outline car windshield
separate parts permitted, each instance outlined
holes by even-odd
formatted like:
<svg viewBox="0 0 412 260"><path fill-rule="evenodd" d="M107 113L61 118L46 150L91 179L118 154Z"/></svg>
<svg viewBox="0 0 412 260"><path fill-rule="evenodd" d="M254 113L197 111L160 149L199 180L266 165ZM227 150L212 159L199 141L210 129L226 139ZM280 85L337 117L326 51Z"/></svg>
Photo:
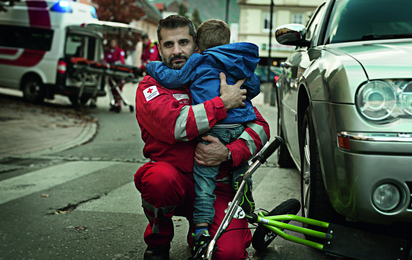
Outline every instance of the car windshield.
<svg viewBox="0 0 412 260"><path fill-rule="evenodd" d="M412 0L336 0L331 14L325 39L325 43L337 43L355 41L403 38L412 38L412 21L411 17L412 11Z"/></svg>

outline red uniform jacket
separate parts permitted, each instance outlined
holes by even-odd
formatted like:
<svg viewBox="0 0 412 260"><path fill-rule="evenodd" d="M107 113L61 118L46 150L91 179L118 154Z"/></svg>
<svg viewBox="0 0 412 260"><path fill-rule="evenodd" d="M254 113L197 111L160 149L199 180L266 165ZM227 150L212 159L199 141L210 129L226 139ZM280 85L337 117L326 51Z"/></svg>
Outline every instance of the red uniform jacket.
<svg viewBox="0 0 412 260"><path fill-rule="evenodd" d="M144 70L145 69L147 64L151 61L158 61L160 60L159 56L159 52L157 48L156 43L153 43L149 40L148 44L145 47L142 52L141 58L142 64L140 68L140 69Z"/></svg>
<svg viewBox="0 0 412 260"><path fill-rule="evenodd" d="M183 173L192 173L193 169L194 153L197 143L196 137L206 132L220 120L227 117L223 102L219 97L207 101L201 104L191 105L191 100L189 88L177 89L167 89L163 87L150 76L146 76L139 84L136 93L136 117L141 130L142 138L145 144L143 151L145 157L149 158L153 161L160 161L167 162ZM267 123L255 108L257 119L248 123L246 129L239 139L227 146L232 154L233 164L226 167L235 166L246 161L264 146L269 139L269 127Z"/></svg>
<svg viewBox="0 0 412 260"><path fill-rule="evenodd" d="M113 49L109 48L105 53L105 55L104 62L112 64L125 64L125 51L117 46Z"/></svg>

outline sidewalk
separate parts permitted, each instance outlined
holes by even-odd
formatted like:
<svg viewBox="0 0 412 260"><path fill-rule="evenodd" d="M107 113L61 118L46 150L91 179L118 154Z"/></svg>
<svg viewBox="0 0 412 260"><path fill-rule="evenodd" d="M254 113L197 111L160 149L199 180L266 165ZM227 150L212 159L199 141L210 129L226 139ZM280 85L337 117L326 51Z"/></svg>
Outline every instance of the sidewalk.
<svg viewBox="0 0 412 260"><path fill-rule="evenodd" d="M52 105L38 105L25 102L19 98L0 94L0 163L3 158L20 156L26 157L39 156L48 153L62 151L82 144L92 139L96 133L98 126L97 122L91 118L84 112L74 110L73 108L58 108Z"/></svg>
<svg viewBox="0 0 412 260"><path fill-rule="evenodd" d="M41 156L50 153L66 150L83 144L91 140L96 135L98 127L98 122L85 113L68 106L52 104L40 105L28 103L24 101L14 93L9 94L8 90L1 89L0 96L0 173L8 170L7 165L1 162L14 157L25 158ZM264 103L264 96L261 92L253 101L263 116L268 122L271 127L272 137L275 131L276 115L275 108Z"/></svg>

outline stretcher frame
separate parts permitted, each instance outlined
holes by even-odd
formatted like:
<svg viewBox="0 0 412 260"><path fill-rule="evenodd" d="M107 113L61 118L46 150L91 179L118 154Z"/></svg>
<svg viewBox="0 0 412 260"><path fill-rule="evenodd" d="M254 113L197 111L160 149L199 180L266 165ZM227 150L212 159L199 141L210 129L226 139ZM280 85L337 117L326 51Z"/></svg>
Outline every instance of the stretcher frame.
<svg viewBox="0 0 412 260"><path fill-rule="evenodd" d="M81 76L82 82L78 96L78 103L81 104L80 101L83 95L85 86L86 78L89 75L102 75L99 78L99 84L97 84L92 94L92 98L96 98L97 93L98 89L101 85L101 81L107 78L116 83L109 85L110 89L114 89L118 92L121 99L123 103L129 107L131 113L134 111L134 105L127 100L120 90L119 86L130 82L134 84L139 83L138 76L138 68L133 66L122 65L102 63L101 62L91 61L81 57L72 57L70 60L71 65L76 73ZM110 104L114 105L115 101L113 96L109 90ZM116 81L112 79L118 79Z"/></svg>

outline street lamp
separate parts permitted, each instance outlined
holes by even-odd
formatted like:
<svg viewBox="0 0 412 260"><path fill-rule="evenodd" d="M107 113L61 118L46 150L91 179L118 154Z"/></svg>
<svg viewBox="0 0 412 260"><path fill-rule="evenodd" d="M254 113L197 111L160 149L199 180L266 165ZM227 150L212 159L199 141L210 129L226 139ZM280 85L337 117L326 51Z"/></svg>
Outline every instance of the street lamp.
<svg viewBox="0 0 412 260"><path fill-rule="evenodd" d="M271 54L272 38L273 20L273 12L274 2L275 1L271 0L270 11L270 15L269 32L269 41L268 58L268 66L267 71L268 69L267 76L267 81L270 82L271 82L270 75L271 75L270 71L271 61Z"/></svg>
<svg viewBox="0 0 412 260"><path fill-rule="evenodd" d="M229 16L228 18L229 10L229 6L230 0L227 0L226 2L226 6L225 21L228 25L229 24L229 20L228 22Z"/></svg>

